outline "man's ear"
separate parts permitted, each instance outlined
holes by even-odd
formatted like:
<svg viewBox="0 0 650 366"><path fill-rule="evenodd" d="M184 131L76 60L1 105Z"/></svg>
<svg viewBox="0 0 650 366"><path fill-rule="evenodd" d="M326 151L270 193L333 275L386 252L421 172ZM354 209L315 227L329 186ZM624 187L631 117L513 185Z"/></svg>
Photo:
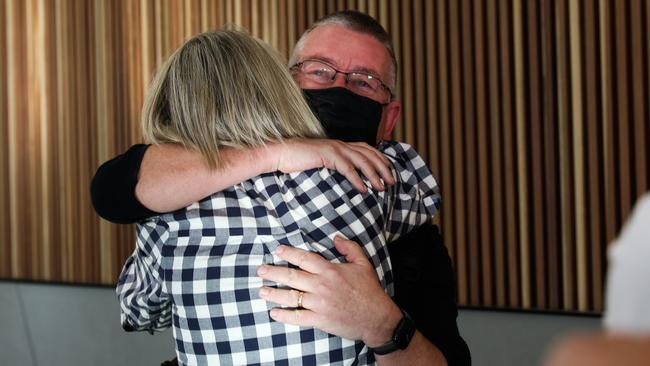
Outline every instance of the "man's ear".
<svg viewBox="0 0 650 366"><path fill-rule="evenodd" d="M386 107L385 105L382 115L382 120L379 127L377 136L378 140L390 140L392 135L393 130L399 117L401 110L401 102L398 100L390 102Z"/></svg>

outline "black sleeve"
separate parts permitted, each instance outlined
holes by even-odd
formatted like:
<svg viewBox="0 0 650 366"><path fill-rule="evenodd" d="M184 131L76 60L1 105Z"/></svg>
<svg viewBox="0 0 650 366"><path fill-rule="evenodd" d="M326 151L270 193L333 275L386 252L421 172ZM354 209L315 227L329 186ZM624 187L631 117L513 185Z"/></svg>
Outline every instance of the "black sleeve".
<svg viewBox="0 0 650 366"><path fill-rule="evenodd" d="M91 181L90 188L91 200L94 208L101 217L112 222L122 224L134 223L158 214L142 205L135 197L135 188L137 184L140 166L146 150L150 145L138 144L130 147L127 151L104 163L100 166Z"/></svg>
<svg viewBox="0 0 650 366"><path fill-rule="evenodd" d="M454 275L451 261L437 226L430 224L425 224L394 242L390 243L388 247L391 259L395 281L395 300L398 306L407 312L414 320L419 331L436 346L442 352L450 366L462 366L471 365L471 358L469 349L466 343L460 335L456 321L458 313L455 297Z"/></svg>

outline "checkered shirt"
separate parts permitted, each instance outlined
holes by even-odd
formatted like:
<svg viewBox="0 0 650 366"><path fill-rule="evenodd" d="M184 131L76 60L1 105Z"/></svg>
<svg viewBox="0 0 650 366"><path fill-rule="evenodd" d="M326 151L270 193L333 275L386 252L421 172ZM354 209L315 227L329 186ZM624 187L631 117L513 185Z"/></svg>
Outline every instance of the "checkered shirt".
<svg viewBox="0 0 650 366"><path fill-rule="evenodd" d="M316 329L283 324L272 320L268 311L274 306L259 298L258 291L263 285L278 287L275 283L266 283L255 274L261 264L289 265L272 254L280 243L315 252L333 263L345 262L345 258L334 248L333 239L336 233L360 243L376 270L379 280L388 294L393 295L393 278L386 244L427 221L436 213L440 200L436 182L420 156L409 145L393 142L381 142L380 149L392 162L397 183L381 192L375 190L366 182L368 193L359 193L342 175L327 169L314 169L298 173L286 174L278 172L260 175L209 197L182 210L158 216L137 225L137 247L125 265L119 279L117 291L121 307L121 322L126 330L160 330L172 325L179 363L193 365L321 365L326 364L365 365L374 364L374 357L362 342L341 338Z"/></svg>

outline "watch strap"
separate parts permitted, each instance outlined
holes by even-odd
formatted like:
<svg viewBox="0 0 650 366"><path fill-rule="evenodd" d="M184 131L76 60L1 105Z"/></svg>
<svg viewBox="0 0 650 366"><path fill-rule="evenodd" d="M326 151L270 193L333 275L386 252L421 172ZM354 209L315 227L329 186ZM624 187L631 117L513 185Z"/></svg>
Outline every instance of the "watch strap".
<svg viewBox="0 0 650 366"><path fill-rule="evenodd" d="M385 355L401 349L402 350L407 348L416 330L414 322L410 316L403 310L401 310L403 316L394 331L392 338L386 343L380 346L374 348L370 347L369 348L374 354L381 355Z"/></svg>

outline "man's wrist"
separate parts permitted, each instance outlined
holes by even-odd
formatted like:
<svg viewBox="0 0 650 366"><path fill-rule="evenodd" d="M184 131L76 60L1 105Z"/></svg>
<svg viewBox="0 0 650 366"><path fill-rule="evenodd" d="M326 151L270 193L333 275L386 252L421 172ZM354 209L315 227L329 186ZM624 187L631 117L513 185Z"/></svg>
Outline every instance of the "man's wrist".
<svg viewBox="0 0 650 366"><path fill-rule="evenodd" d="M393 335L389 341L382 345L377 347L370 347L370 351L377 355L387 355L399 350L404 350L408 347L416 332L415 325L412 318L404 311L402 311L402 318L394 330Z"/></svg>
<svg viewBox="0 0 650 366"><path fill-rule="evenodd" d="M366 338L361 340L369 347L373 348L381 346L391 340L395 329L399 323L403 316L401 309L389 299L391 305L385 316L379 317L377 325L369 329Z"/></svg>

